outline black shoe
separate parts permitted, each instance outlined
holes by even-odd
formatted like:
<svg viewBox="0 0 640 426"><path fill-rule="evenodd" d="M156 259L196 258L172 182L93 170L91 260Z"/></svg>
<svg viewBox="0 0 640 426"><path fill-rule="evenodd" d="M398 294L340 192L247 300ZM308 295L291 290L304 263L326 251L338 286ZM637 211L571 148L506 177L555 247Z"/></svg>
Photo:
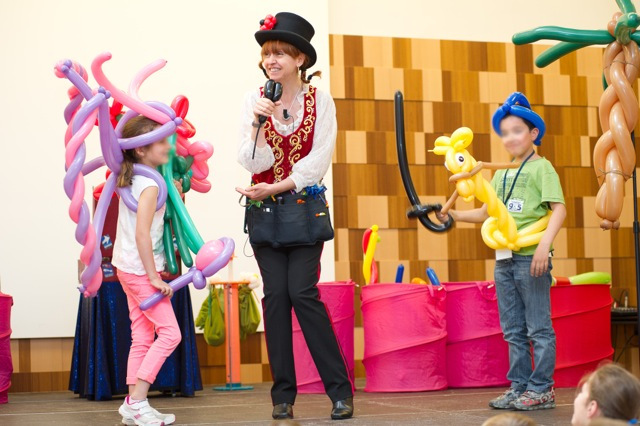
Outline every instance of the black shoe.
<svg viewBox="0 0 640 426"><path fill-rule="evenodd" d="M333 408L331 414L331 418L334 420L339 420L352 418L354 409L353 402L353 397L349 397L347 398L333 403Z"/></svg>
<svg viewBox="0 0 640 426"><path fill-rule="evenodd" d="M288 403L282 403L280 404L275 404L273 410L272 415L273 419L293 419L293 413L292 404Z"/></svg>

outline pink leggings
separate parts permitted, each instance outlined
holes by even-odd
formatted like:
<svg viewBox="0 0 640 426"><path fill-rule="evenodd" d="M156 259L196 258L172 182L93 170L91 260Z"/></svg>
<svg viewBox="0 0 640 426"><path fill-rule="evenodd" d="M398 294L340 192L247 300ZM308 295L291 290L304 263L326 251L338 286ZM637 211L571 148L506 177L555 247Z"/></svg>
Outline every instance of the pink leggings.
<svg viewBox="0 0 640 426"><path fill-rule="evenodd" d="M132 342L128 359L126 385L135 385L138 379L153 383L166 358L171 354L181 341L181 333L169 298L164 298L153 307L145 311L139 309L139 304L148 297L157 291L151 284L147 275L141 276L118 271L117 274L123 289L127 296L131 322L131 330ZM154 341L155 333L158 337Z"/></svg>

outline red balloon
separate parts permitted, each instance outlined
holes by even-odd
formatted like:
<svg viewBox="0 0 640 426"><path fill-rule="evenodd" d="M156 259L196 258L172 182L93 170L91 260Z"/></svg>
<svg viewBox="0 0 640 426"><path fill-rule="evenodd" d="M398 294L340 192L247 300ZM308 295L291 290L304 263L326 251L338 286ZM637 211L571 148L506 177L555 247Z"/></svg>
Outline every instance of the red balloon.
<svg viewBox="0 0 640 426"><path fill-rule="evenodd" d="M175 111L176 115L184 119L187 114L189 107L189 101L187 97L183 95L179 95L174 98L171 104L171 108Z"/></svg>

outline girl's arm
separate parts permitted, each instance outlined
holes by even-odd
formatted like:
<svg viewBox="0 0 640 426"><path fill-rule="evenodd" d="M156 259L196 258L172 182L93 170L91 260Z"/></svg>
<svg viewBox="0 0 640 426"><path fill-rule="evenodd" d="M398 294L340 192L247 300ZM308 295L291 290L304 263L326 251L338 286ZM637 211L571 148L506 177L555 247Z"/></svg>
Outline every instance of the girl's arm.
<svg viewBox="0 0 640 426"><path fill-rule="evenodd" d="M549 223L535 252L532 261L530 271L531 275L538 277L547 272L548 268L549 251L554 240L561 227L566 216L566 208L563 203L555 202L550 203L552 212Z"/></svg>
<svg viewBox="0 0 640 426"><path fill-rule="evenodd" d="M475 223L482 223L489 217L487 212L487 208L486 204L481 207L476 209L468 210L450 210L448 212L455 221ZM443 215L439 212L436 212L437 219L443 223L447 221L449 216Z"/></svg>
<svg viewBox="0 0 640 426"><path fill-rule="evenodd" d="M173 292L170 286L162 280L156 270L150 232L153 219L156 209L156 205L158 192L158 188L154 186L150 186L142 191L138 201L138 208L136 218L136 231L135 236L136 240L136 244L143 266L152 286L161 291L164 296L172 296Z"/></svg>

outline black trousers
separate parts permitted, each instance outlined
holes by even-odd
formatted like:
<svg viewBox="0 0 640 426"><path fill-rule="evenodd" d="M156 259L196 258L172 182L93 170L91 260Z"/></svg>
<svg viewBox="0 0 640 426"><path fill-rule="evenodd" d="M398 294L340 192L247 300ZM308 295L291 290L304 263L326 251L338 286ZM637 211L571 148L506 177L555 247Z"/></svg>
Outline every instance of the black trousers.
<svg viewBox="0 0 640 426"><path fill-rule="evenodd" d="M324 244L320 242L312 246L302 246L278 248L266 247L253 247L257 262L261 271L264 284L264 297L263 301L265 330L268 355L274 383L271 390L273 404L294 403L297 392L293 350L291 309L294 309L304 336L327 393L333 403L353 395L353 386L349 377L345 361L324 303L319 300L319 293L316 285L319 279L320 259Z"/></svg>

